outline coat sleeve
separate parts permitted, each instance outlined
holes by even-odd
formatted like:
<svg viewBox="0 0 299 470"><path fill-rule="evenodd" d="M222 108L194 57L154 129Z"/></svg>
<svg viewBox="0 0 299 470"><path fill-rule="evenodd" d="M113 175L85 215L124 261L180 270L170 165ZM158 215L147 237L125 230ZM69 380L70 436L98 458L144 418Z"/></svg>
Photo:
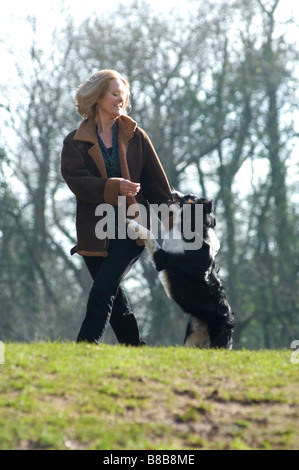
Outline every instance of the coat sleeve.
<svg viewBox="0 0 299 470"><path fill-rule="evenodd" d="M168 231L173 225L173 215L171 210L169 207L172 203L171 189L165 172L149 137L144 132L144 141L143 145L144 149L144 164L141 181L142 188L144 196L148 200L150 204L167 204L168 207L167 215L163 217L163 212L158 212L158 216L165 227Z"/></svg>
<svg viewBox="0 0 299 470"><path fill-rule="evenodd" d="M94 203L98 204L103 203L107 203L117 205L117 198L119 194L119 189L122 178L104 178L94 175L88 168L85 163L82 153L71 138L68 136L64 141L61 157L61 173L68 186L78 199L88 203Z"/></svg>
<svg viewBox="0 0 299 470"><path fill-rule="evenodd" d="M152 204L158 204L167 203L172 199L170 186L167 177L151 141L144 131L143 136L144 163L141 180L142 189L145 197Z"/></svg>

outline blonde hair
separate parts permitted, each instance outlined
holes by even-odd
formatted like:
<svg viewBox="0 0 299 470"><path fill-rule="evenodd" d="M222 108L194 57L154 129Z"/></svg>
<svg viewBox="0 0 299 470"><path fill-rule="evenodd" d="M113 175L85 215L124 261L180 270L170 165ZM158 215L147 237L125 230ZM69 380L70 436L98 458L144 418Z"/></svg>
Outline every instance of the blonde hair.
<svg viewBox="0 0 299 470"><path fill-rule="evenodd" d="M75 98L75 104L77 111L83 118L94 119L97 111L97 101L103 97L108 90L112 79L120 79L125 84L127 91L126 97L124 101L123 111L125 112L129 102L130 92L129 84L117 71L105 69L95 73L79 86Z"/></svg>

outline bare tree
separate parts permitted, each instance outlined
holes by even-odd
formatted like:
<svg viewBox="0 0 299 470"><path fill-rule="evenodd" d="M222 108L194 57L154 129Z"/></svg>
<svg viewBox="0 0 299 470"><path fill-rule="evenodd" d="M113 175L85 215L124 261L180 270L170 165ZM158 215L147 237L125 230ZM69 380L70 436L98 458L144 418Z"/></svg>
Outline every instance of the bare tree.
<svg viewBox="0 0 299 470"><path fill-rule="evenodd" d="M0 211L5 228L0 243L6 266L0 280L5 287L1 295L11 310L13 319L20 319L23 311L24 339L46 337L74 337L91 281L79 258L69 257L69 248L74 242L75 201L60 177L60 153L64 136L79 125L79 119L74 110L73 97L77 86L93 72L102 68L116 68L129 79L132 93L132 116L151 138L173 187L213 198L217 217L217 233L222 245L219 257L220 273L237 316L236 346L271 347L284 344L298 331L296 288L298 284L295 256L298 246L295 209L292 204L286 175L290 149L289 143L296 134L293 124L283 125L284 110L291 98L289 62L298 63L298 51L294 45L286 43L283 34L277 35L277 1L219 0L217 9L214 2L198 2L198 11L183 17L157 15L147 2L118 7L112 16L104 13L84 21L76 28L70 19L63 30L54 32L52 52L45 54L34 39L26 60L30 67L18 68L22 99L18 105L18 120L14 109L10 106L11 126L16 132L17 149L3 153L2 160L9 161L13 177L22 184L22 198L3 175ZM166 296L147 257L143 256L128 278L126 284L145 336L154 344L181 344L186 319ZM238 176L245 168L252 177L247 191L237 186ZM17 338L16 323L3 316L0 321L13 338ZM264 169L258 180L255 175L262 161ZM288 117L293 113L288 106Z"/></svg>

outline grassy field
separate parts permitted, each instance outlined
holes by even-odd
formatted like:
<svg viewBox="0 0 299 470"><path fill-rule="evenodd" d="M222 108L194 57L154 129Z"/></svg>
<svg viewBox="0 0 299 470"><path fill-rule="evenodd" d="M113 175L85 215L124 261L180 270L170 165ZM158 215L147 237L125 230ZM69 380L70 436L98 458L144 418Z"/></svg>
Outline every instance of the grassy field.
<svg viewBox="0 0 299 470"><path fill-rule="evenodd" d="M299 364L291 364L289 351L232 351L192 350L179 347L161 348L132 348L104 345L100 346L70 343L43 343L21 344L5 344L5 364L0 365L0 449L100 449L104 450L131 449L197 450L204 449L299 449L299 399L298 388Z"/></svg>

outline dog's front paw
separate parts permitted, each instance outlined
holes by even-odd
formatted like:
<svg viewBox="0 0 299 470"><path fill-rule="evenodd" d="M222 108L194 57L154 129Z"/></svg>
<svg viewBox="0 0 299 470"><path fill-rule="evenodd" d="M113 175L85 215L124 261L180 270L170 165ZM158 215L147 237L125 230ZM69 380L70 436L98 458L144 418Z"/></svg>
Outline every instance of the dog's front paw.
<svg viewBox="0 0 299 470"><path fill-rule="evenodd" d="M135 220L127 218L127 220L126 220L128 228L132 230L133 231L137 232L139 228L139 225Z"/></svg>
<svg viewBox="0 0 299 470"><path fill-rule="evenodd" d="M138 235L138 237L144 240L147 240L151 238L151 232L141 225L136 221L132 219L127 219L127 225L130 230Z"/></svg>

